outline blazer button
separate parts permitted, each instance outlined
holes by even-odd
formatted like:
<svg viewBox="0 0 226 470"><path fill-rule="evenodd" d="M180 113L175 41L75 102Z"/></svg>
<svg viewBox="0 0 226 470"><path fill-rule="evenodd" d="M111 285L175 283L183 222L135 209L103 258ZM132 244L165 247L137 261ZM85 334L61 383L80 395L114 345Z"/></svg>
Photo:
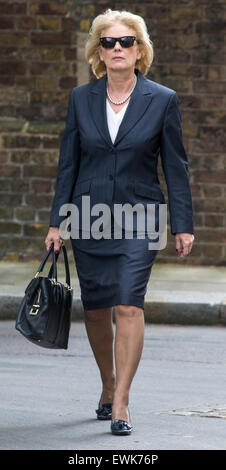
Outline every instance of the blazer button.
<svg viewBox="0 0 226 470"><path fill-rule="evenodd" d="M109 180L113 180L113 176L111 175L109 175Z"/></svg>

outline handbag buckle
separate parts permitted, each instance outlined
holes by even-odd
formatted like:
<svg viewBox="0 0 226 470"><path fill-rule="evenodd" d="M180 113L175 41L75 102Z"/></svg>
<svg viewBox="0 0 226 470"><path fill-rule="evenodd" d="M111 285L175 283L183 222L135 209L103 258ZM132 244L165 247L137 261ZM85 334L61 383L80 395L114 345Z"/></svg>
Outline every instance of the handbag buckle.
<svg viewBox="0 0 226 470"><path fill-rule="evenodd" d="M40 301L41 292L41 288L39 288L38 291L37 304L33 304L33 305L29 312L30 315L37 315L38 313L38 311L40 307L39 303Z"/></svg>
<svg viewBox="0 0 226 470"><path fill-rule="evenodd" d="M70 285L66 284L66 286L65 286L68 291L71 291L72 289L72 287Z"/></svg>
<svg viewBox="0 0 226 470"><path fill-rule="evenodd" d="M37 315L38 311L40 307L40 305L36 305L34 304L32 308L30 310L29 314L32 315Z"/></svg>

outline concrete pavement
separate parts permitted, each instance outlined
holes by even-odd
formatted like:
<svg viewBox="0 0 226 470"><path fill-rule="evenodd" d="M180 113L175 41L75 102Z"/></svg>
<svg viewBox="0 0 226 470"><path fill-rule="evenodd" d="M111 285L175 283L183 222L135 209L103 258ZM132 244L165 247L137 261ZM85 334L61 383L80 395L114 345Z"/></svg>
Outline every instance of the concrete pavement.
<svg viewBox="0 0 226 470"><path fill-rule="evenodd" d="M133 449L154 450L226 450L226 392L226 329L221 326L146 325L144 347L140 363L131 386L129 407L134 430L130 436L113 436L110 431L110 421L97 421L95 412L101 392L101 382L99 372L88 340L83 322L72 322L68 351L48 350L29 343L14 329L14 321L0 322L0 450L11 450L100 450L104 449L119 450Z"/></svg>
<svg viewBox="0 0 226 470"><path fill-rule="evenodd" d="M147 288L147 292L145 298L145 318L146 322L157 323L176 324L226 325L226 266L194 266L183 264L183 260L180 260L181 263L169 264L159 264L157 260L153 267ZM40 263L29 262L25 263L0 262L0 320L15 319L27 285L36 272ZM80 297L80 288L75 265L71 263L70 268L72 282L74 299L73 304L73 320L83 320L83 309ZM64 271L62 263L58 263L59 281L65 282ZM45 267L44 275L47 275L49 267Z"/></svg>

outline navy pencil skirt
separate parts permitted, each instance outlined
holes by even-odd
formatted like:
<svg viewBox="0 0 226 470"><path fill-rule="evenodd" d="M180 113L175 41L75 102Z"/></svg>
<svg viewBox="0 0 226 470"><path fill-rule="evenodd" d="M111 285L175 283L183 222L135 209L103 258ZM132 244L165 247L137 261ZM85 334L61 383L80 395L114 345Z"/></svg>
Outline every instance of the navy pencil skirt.
<svg viewBox="0 0 226 470"><path fill-rule="evenodd" d="M144 299L147 289L147 285L158 250L152 250L148 249L148 243L152 240L146 235L144 239L138 238L134 235L132 239L125 238L125 233L123 229L121 240L113 237L106 239L102 238L98 240L92 237L88 239L82 238L81 233L79 238L70 238L78 277L81 291L81 299L84 310L100 309L122 304L133 305L144 309Z"/></svg>

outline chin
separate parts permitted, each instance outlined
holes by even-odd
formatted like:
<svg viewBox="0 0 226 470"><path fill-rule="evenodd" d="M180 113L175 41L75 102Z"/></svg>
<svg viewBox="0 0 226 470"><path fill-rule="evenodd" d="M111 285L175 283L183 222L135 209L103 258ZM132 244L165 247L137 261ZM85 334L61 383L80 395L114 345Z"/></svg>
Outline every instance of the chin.
<svg viewBox="0 0 226 470"><path fill-rule="evenodd" d="M114 63L110 65L112 66L108 67L113 70L125 70L129 67L125 65L127 64L121 63L117 62L119 63Z"/></svg>

